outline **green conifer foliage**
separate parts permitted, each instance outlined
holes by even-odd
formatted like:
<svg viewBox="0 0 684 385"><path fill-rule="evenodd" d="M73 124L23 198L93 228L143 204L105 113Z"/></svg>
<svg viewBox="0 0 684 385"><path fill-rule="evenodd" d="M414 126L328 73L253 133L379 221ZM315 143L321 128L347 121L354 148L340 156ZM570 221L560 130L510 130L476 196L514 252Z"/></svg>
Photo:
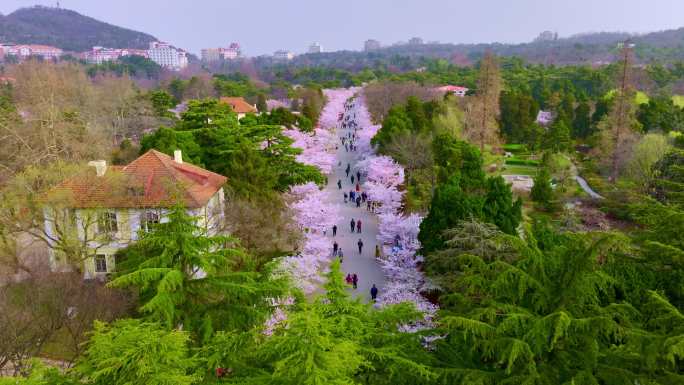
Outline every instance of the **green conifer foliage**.
<svg viewBox="0 0 684 385"><path fill-rule="evenodd" d="M190 216L182 206L175 206L168 215L168 221L154 226L150 232L142 233L139 241L122 254L121 273L108 284L113 287L133 287L139 291L142 304L140 311L151 319L162 323L169 328L183 325L184 329L196 332L203 338L210 336L214 330L244 328L263 318L264 309L254 306L262 302L265 296L275 296L278 292L278 285L274 282L265 281L260 274L251 271L252 259L237 247L235 239L224 236L208 236L203 228L198 226L196 218Z"/></svg>

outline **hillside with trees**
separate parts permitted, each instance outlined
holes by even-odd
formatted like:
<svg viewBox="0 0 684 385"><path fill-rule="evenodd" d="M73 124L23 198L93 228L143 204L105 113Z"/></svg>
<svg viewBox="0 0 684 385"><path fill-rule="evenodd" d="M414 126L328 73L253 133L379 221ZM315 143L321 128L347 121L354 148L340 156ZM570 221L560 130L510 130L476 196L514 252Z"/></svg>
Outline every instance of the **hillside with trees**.
<svg viewBox="0 0 684 385"><path fill-rule="evenodd" d="M477 62L487 51L505 57L515 56L530 62L549 65L603 64L615 61L619 55L618 44L628 39L636 45L635 53L636 63L649 63L653 61L669 62L684 59L684 50L681 45L684 40L684 28L674 29L638 35L626 33L610 32L584 33L548 41L535 41L515 44L493 43L462 44L442 43L410 44L396 44L369 52L345 50L341 51L299 55L286 66L290 67L323 67L359 71L365 68L383 66L399 71L415 69L425 65L426 59L444 59L459 65L471 65ZM258 67L282 67L286 65L279 62L274 62L269 58L255 58Z"/></svg>
<svg viewBox="0 0 684 385"><path fill-rule="evenodd" d="M28 8L22 8L5 16L0 16L0 42L23 44L40 44L54 46L67 51L79 52L89 50L94 46L100 46L116 48L128 48L147 49L149 42L157 40L154 36L144 33L112 25L78 13L72 10L50 7L37 6Z"/></svg>
<svg viewBox="0 0 684 385"><path fill-rule="evenodd" d="M237 60L215 72L167 73L139 58L95 65L70 60L9 62L0 73L8 79L0 83L0 385L198 384L511 385L684 385L684 62L679 44L684 29L636 36L619 33L589 34L517 45L476 45L466 47L467 66L454 62L454 45L403 45L369 53L344 52L303 55L288 64L275 64L264 58ZM122 180L148 153L167 160L169 166ZM178 198L187 186L213 204L193 206ZM81 197L118 195L118 199L83 208ZM66 180L82 179L77 195L63 194ZM130 207L128 202L168 195L168 200ZM102 238L117 246L106 252L94 240ZM467 86L467 92L452 93L443 85ZM225 98L242 98L248 109L227 102ZM209 210L216 212L216 223L207 223ZM611 63L587 64L606 57Z"/></svg>

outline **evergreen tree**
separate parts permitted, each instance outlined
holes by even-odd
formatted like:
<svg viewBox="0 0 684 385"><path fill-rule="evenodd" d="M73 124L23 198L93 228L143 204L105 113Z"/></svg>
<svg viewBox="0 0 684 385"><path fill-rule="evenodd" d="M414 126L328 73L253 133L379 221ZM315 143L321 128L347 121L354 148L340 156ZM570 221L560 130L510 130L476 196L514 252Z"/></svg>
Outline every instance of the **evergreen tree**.
<svg viewBox="0 0 684 385"><path fill-rule="evenodd" d="M254 306L267 295L275 295L279 290L275 282L262 282L260 275L250 270L251 259L235 246L236 240L225 236L208 236L205 229L197 225L197 219L188 215L182 207L176 206L168 213L168 221L154 225L150 232L141 232L139 241L121 253L120 274L108 284L113 287L134 287L139 291L141 303L140 311L152 320L160 322L170 329L182 323L184 329L193 331L205 338L218 329L248 327L262 317L261 309Z"/></svg>
<svg viewBox="0 0 684 385"><path fill-rule="evenodd" d="M555 241L542 250L536 246L534 234L526 234L526 242L491 231L482 226L470 226L469 232L453 230L446 249L426 258L429 263L439 263L440 269L427 268L441 282L450 282L441 296L442 310L441 323L445 339L436 341L435 352L442 374L441 383L457 383L604 384L632 383L636 378L640 383L675 384L682 380L684 316L663 297L652 291L644 292L642 307L620 301L615 290L617 281L602 270L602 265L622 248L625 239L608 234L554 234Z"/></svg>
<svg viewBox="0 0 684 385"><path fill-rule="evenodd" d="M510 186L505 181L501 176L487 178L486 193L483 204L483 213L485 221L496 224L501 231L509 234L515 234L518 226L522 219L522 201L519 197L514 203Z"/></svg>
<svg viewBox="0 0 684 385"><path fill-rule="evenodd" d="M405 110L408 117L412 123L410 128L412 132L419 133L423 131L428 128L428 123L429 121L426 115L424 109L423 104L416 96L412 96L407 99Z"/></svg>
<svg viewBox="0 0 684 385"><path fill-rule="evenodd" d="M575 110L575 117L572 123L573 128L572 133L573 138L586 138L591 135L591 119L590 115L591 109L587 102L584 101L579 104Z"/></svg>
<svg viewBox="0 0 684 385"><path fill-rule="evenodd" d="M554 152L560 152L569 151L571 144L570 131L565 119L561 119L559 118L554 121L549 128L546 134L545 145L544 147Z"/></svg>
<svg viewBox="0 0 684 385"><path fill-rule="evenodd" d="M264 113L268 112L268 107L266 101L266 97L263 93L259 93L257 99L257 103L256 105L257 109L260 113Z"/></svg>
<svg viewBox="0 0 684 385"><path fill-rule="evenodd" d="M418 237L421 243L423 253L427 253L442 248L444 244L442 236L443 231L456 226L459 222L467 219L471 217L482 218L482 204L483 200L481 196L468 194L461 189L460 176L457 174L448 179L444 184L438 186L434 193L428 214L420 224L420 231Z"/></svg>
<svg viewBox="0 0 684 385"><path fill-rule="evenodd" d="M653 194L657 199L663 202L684 207L684 150L675 148L668 153L653 166L655 173L655 178L652 182Z"/></svg>
<svg viewBox="0 0 684 385"><path fill-rule="evenodd" d="M531 190L530 198L546 210L551 210L554 197L553 190L551 184L551 178L547 167L541 167L534 179L534 184Z"/></svg>
<svg viewBox="0 0 684 385"><path fill-rule="evenodd" d="M204 349L203 356L211 358L207 361L208 370L218 367L232 368L230 380L237 383L302 384L430 384L437 377L424 362L429 361L417 335L399 332L397 325L417 321L421 316L407 304L373 309L370 305L351 298L340 269L340 261L332 262L330 272L326 273L325 294L314 299L312 303L302 302L285 312L266 334L263 329L244 334L222 333Z"/></svg>
<svg viewBox="0 0 684 385"><path fill-rule="evenodd" d="M178 330L168 330L155 323L149 323L138 320L121 320L109 325L96 321L93 333L87 344L85 353L75 368L75 374L86 379L86 384L103 385L152 384L163 385L183 385L197 383L200 378L191 373L197 362L191 355L189 347L190 336L187 332Z"/></svg>

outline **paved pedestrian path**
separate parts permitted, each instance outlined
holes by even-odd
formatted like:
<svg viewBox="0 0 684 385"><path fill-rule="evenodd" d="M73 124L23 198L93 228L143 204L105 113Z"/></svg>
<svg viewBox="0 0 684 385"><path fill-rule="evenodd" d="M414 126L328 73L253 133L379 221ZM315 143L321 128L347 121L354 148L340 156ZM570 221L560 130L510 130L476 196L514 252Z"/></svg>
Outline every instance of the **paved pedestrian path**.
<svg viewBox="0 0 684 385"><path fill-rule="evenodd" d="M355 166L358 159L357 152L345 152L345 147L339 142L337 153L337 159L342 165L333 167L333 171L328 177L328 184L324 189L331 203L341 205L340 213L341 219L337 225L337 235L335 239L343 251L342 269L344 273L357 274L359 279L357 290L350 289L355 295L370 301L370 289L374 283L382 293L385 280L384 273L375 258L375 245L382 246L377 242L378 226L378 219L376 215L366 210L366 205L362 202L361 207L357 208L356 204L344 203L343 193L355 189L356 182L356 170ZM362 223L361 233L350 232L350 222L352 218L356 221L360 219ZM348 162L351 166L350 178L354 174L355 182L351 184L351 179L346 176L345 170ZM346 135L349 130L337 128L337 137ZM361 255L359 254L357 243L360 238L364 244ZM338 180L342 180L342 190L337 187ZM327 236L332 238L332 230L328 230Z"/></svg>

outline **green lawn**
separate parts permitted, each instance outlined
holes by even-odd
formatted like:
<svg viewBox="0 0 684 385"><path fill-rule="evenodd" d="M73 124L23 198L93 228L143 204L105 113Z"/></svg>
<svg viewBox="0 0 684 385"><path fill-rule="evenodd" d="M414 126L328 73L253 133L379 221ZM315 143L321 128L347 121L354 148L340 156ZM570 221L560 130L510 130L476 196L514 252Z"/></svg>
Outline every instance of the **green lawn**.
<svg viewBox="0 0 684 385"><path fill-rule="evenodd" d="M500 175L524 175L535 176L537 172L537 167L532 166L520 165L505 165L504 169L499 172Z"/></svg>
<svg viewBox="0 0 684 385"><path fill-rule="evenodd" d="M637 91L635 98L636 104L645 104L649 102L649 96L645 93L641 91ZM673 103L678 106L684 108L684 95L673 95L672 98ZM606 93L604 97L609 98L615 93L615 90L612 90Z"/></svg>

